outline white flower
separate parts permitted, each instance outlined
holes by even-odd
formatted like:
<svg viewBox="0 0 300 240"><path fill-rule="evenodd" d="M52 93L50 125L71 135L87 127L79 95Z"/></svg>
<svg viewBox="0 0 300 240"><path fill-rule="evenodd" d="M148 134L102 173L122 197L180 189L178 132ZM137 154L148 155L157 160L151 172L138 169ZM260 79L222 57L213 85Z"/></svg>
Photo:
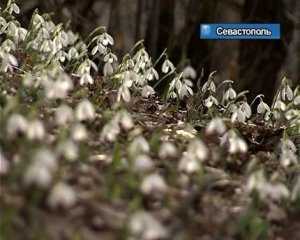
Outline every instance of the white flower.
<svg viewBox="0 0 300 240"><path fill-rule="evenodd" d="M119 119L121 127L125 130L127 131L133 128L134 127L134 123L131 116L128 112L124 110L119 113L120 115L120 119Z"/></svg>
<svg viewBox="0 0 300 240"><path fill-rule="evenodd" d="M139 154L148 153L149 153L150 149L150 147L147 141L144 137L140 136L139 136L135 138L130 145L128 150L129 150L130 157L131 156L135 156Z"/></svg>
<svg viewBox="0 0 300 240"><path fill-rule="evenodd" d="M168 188L164 180L160 175L156 174L153 174L146 176L143 180L141 184L141 192L145 194L146 195L150 195L155 194L153 195L158 195L166 193Z"/></svg>
<svg viewBox="0 0 300 240"><path fill-rule="evenodd" d="M95 111L94 107L90 101L86 99L85 99L79 103L76 108L75 113L76 119L79 121L89 120L93 120L95 117Z"/></svg>
<svg viewBox="0 0 300 240"><path fill-rule="evenodd" d="M192 66L186 66L183 71L183 78L187 78L194 79L196 78L197 74L195 70Z"/></svg>
<svg viewBox="0 0 300 240"><path fill-rule="evenodd" d="M237 110L233 112L231 119L232 122L238 122L236 121L241 122L245 122L246 120L246 114L245 116L244 111L243 113L239 107Z"/></svg>
<svg viewBox="0 0 300 240"><path fill-rule="evenodd" d="M87 139L88 135L87 131L84 125L82 124L79 123L75 124L72 128L71 132L71 136L74 141L83 141Z"/></svg>
<svg viewBox="0 0 300 240"><path fill-rule="evenodd" d="M151 158L148 156L144 154L140 154L135 157L133 161L133 168L136 172L140 172L143 173L152 170L154 166L154 164Z"/></svg>
<svg viewBox="0 0 300 240"><path fill-rule="evenodd" d="M103 74L105 77L108 76L112 75L114 70L112 64L110 62L106 62L103 69Z"/></svg>
<svg viewBox="0 0 300 240"><path fill-rule="evenodd" d="M244 114L246 118L250 118L252 114L252 111L250 105L245 101L241 103L240 109Z"/></svg>
<svg viewBox="0 0 300 240"><path fill-rule="evenodd" d="M185 152L182 157L178 165L178 170L187 174L192 174L198 172L202 168L201 164L198 159L194 156L189 154L190 153Z"/></svg>
<svg viewBox="0 0 300 240"><path fill-rule="evenodd" d="M245 153L248 151L248 147L246 142L241 138L232 130L230 130L225 137L228 137L229 149L230 150L228 150L230 154Z"/></svg>
<svg viewBox="0 0 300 240"><path fill-rule="evenodd" d="M180 99L182 99L186 96L193 95L193 91L192 88L193 84L190 80L186 79L182 79L184 80L181 83L180 89L179 87L178 89L178 94Z"/></svg>
<svg viewBox="0 0 300 240"><path fill-rule="evenodd" d="M235 91L231 86L226 92L225 92L223 97L224 101L230 101L235 99L237 95Z"/></svg>
<svg viewBox="0 0 300 240"><path fill-rule="evenodd" d="M27 170L24 177L24 181L26 185L35 185L41 188L48 188L52 181L52 175L49 169L39 165L31 165Z"/></svg>
<svg viewBox="0 0 300 240"><path fill-rule="evenodd" d="M57 152L61 154L68 160L72 161L78 158L79 153L78 148L78 147L72 140L68 140L62 143L58 146Z"/></svg>
<svg viewBox="0 0 300 240"><path fill-rule="evenodd" d="M292 101L293 97L293 92L289 85L287 83L282 90L281 93L281 97L283 101Z"/></svg>
<svg viewBox="0 0 300 240"><path fill-rule="evenodd" d="M105 32L106 33L101 34L99 37L99 42L105 46L112 45L114 45L114 38L113 40L112 36Z"/></svg>
<svg viewBox="0 0 300 240"><path fill-rule="evenodd" d="M296 105L300 105L300 96L297 96L294 100L294 104Z"/></svg>
<svg viewBox="0 0 300 240"><path fill-rule="evenodd" d="M73 120L73 112L72 108L68 106L63 104L58 107L55 112L55 120L58 125L64 125Z"/></svg>
<svg viewBox="0 0 300 240"><path fill-rule="evenodd" d="M31 140L41 140L43 139L45 135L45 131L43 123L39 120L34 120L30 122L29 123L27 129L26 135L27 133L27 138Z"/></svg>
<svg viewBox="0 0 300 240"><path fill-rule="evenodd" d="M146 79L149 81L151 81L155 79L156 81L159 77L158 72L154 69L156 68L151 67L150 69L146 71L145 76L146 74Z"/></svg>
<svg viewBox="0 0 300 240"><path fill-rule="evenodd" d="M0 148L0 176L7 174L9 169L9 163L8 161L3 154Z"/></svg>
<svg viewBox="0 0 300 240"><path fill-rule="evenodd" d="M52 180L52 175L57 168L57 161L56 157L50 150L46 149L40 149L34 154L33 159L31 164L26 171L25 174L24 178L25 184L30 185L35 185L42 188L47 188L50 184Z"/></svg>
<svg viewBox="0 0 300 240"><path fill-rule="evenodd" d="M209 123L206 128L206 133L208 134L212 134L217 133L215 134L221 135L225 133L226 131L226 127L222 119L217 117L217 118L212 119Z"/></svg>
<svg viewBox="0 0 300 240"><path fill-rule="evenodd" d="M187 150L188 154L195 156L198 160L203 161L208 157L208 150L206 146L201 140L197 139L193 140L189 143L188 148Z"/></svg>
<svg viewBox="0 0 300 240"><path fill-rule="evenodd" d="M216 86L214 82L213 81L209 81L209 80L203 85L202 89L202 93L203 92L209 91L208 90L212 92L216 92Z"/></svg>
<svg viewBox="0 0 300 240"><path fill-rule="evenodd" d="M172 62L168 59L166 59L162 65L162 72L166 74L175 70L175 68Z"/></svg>
<svg viewBox="0 0 300 240"><path fill-rule="evenodd" d="M268 112L270 112L270 108L267 104L262 101L264 100L261 100L257 108L257 112L260 114L264 114Z"/></svg>
<svg viewBox="0 0 300 240"><path fill-rule="evenodd" d="M129 89L132 85L133 81L130 79L130 75L132 75L128 72L129 73L124 75L124 79L122 84L118 91L117 101L121 101L122 98L125 102L130 102L131 98L130 90Z"/></svg>
<svg viewBox="0 0 300 240"><path fill-rule="evenodd" d="M0 49L0 53L1 65L0 72L6 72L8 71L13 72L14 68L14 67L18 66L18 63L16 58L12 55L4 52Z"/></svg>
<svg viewBox="0 0 300 240"><path fill-rule="evenodd" d="M204 104L207 108L211 108L213 105L217 105L219 104L217 99L211 95L206 99L205 98Z"/></svg>
<svg viewBox="0 0 300 240"><path fill-rule="evenodd" d="M297 149L294 143L289 139L282 139L281 142L281 146L280 161L282 165L282 166L287 167L291 165L292 164L297 164L298 162L298 158L296 154L297 150Z"/></svg>
<svg viewBox="0 0 300 240"><path fill-rule="evenodd" d="M73 84L70 78L65 74L61 74L57 80L55 81L49 79L42 82L45 89L46 95L47 98L52 99L62 99L66 98L69 91L73 89Z"/></svg>
<svg viewBox="0 0 300 240"><path fill-rule="evenodd" d="M175 145L172 143L168 142L164 142L160 147L158 154L161 159L165 159L170 157L171 158L176 157L177 153L177 149Z"/></svg>
<svg viewBox="0 0 300 240"><path fill-rule="evenodd" d="M142 97L147 98L150 96L155 94L155 93L154 89L150 86L149 85L145 85L142 89Z"/></svg>
<svg viewBox="0 0 300 240"><path fill-rule="evenodd" d="M130 219L129 224L130 235L136 240L147 240L164 239L168 237L168 233L167 231L156 218L149 213L142 211L140 211L133 214Z"/></svg>
<svg viewBox="0 0 300 240"><path fill-rule="evenodd" d="M100 137L102 140L106 140L110 142L114 142L119 134L121 130L120 129L118 121L117 121L114 119L113 119L103 127Z"/></svg>
<svg viewBox="0 0 300 240"><path fill-rule="evenodd" d="M18 114L12 114L9 118L6 126L7 132L9 137L15 137L17 134L22 133L26 133L28 127L28 123L27 121L22 115Z"/></svg>
<svg viewBox="0 0 300 240"><path fill-rule="evenodd" d="M286 104L283 102L279 100L275 102L274 109L279 109L277 110L285 111L286 109Z"/></svg>
<svg viewBox="0 0 300 240"><path fill-rule="evenodd" d="M94 82L94 81L90 74L88 73L84 73L80 78L80 85L91 84L95 83Z"/></svg>
<svg viewBox="0 0 300 240"><path fill-rule="evenodd" d="M75 191L68 185L64 183L57 183L53 188L48 199L48 203L51 208L59 208L57 207L69 208L73 206L76 202L77 200L77 196Z"/></svg>

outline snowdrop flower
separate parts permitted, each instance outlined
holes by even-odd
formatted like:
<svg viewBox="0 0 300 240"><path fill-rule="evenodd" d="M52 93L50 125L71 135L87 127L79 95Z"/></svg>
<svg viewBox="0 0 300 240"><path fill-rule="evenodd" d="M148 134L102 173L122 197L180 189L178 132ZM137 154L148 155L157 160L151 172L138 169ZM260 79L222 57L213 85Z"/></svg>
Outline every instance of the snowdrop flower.
<svg viewBox="0 0 300 240"><path fill-rule="evenodd" d="M121 86L118 91L117 101L119 102L122 98L125 102L130 102L131 98L130 90L129 89L132 85L132 80L126 77L125 78Z"/></svg>
<svg viewBox="0 0 300 240"><path fill-rule="evenodd" d="M177 149L175 145L173 143L169 142L164 142L160 147L158 154L158 155L161 159L172 158L177 156Z"/></svg>
<svg viewBox="0 0 300 240"><path fill-rule="evenodd" d="M41 140L43 139L45 135L45 131L43 123L39 120L34 120L28 123L28 125L26 135L27 133L27 138L31 140Z"/></svg>
<svg viewBox="0 0 300 240"><path fill-rule="evenodd" d="M193 95L193 91L192 88L193 84L190 80L186 79L183 79L181 86L178 90L179 98L182 99L186 96L191 96Z"/></svg>
<svg viewBox="0 0 300 240"><path fill-rule="evenodd" d="M209 80L203 85L202 90L202 92L210 91L212 92L216 92L216 86L214 82L213 81L209 81Z"/></svg>
<svg viewBox="0 0 300 240"><path fill-rule="evenodd" d="M226 101L230 101L235 99L237 95L235 91L231 86L224 94L223 98L224 100L224 101L228 102Z"/></svg>
<svg viewBox="0 0 300 240"><path fill-rule="evenodd" d="M250 105L245 101L243 101L240 106L240 109L244 114L246 118L250 118L252 114L252 111Z"/></svg>
<svg viewBox="0 0 300 240"><path fill-rule="evenodd" d="M127 131L133 128L134 127L134 123L131 116L128 112L124 110L119 113L120 117L119 122L120 120L120 124L123 129Z"/></svg>
<svg viewBox="0 0 300 240"><path fill-rule="evenodd" d="M158 73L155 69L155 68L152 67L146 71L145 76L146 74L146 79L149 81L151 81L155 79L156 81L159 77Z"/></svg>
<svg viewBox="0 0 300 240"><path fill-rule="evenodd" d="M95 110L93 105L89 100L85 99L84 98L77 106L75 112L76 119L79 121L89 120L93 120L95 117Z"/></svg>
<svg viewBox="0 0 300 240"><path fill-rule="evenodd" d="M183 71L183 78L194 79L196 78L197 74L195 70L192 66L186 66Z"/></svg>
<svg viewBox="0 0 300 240"><path fill-rule="evenodd" d="M68 106L63 104L58 107L55 112L55 120L58 125L64 125L73 120L73 112L72 108Z"/></svg>
<svg viewBox="0 0 300 240"><path fill-rule="evenodd" d="M112 45L114 45L114 38L113 40L112 36L105 32L106 33L101 34L99 37L99 42L105 46Z"/></svg>
<svg viewBox="0 0 300 240"><path fill-rule="evenodd" d="M265 103L264 103L262 99L261 100L257 108L257 112L260 114L267 114L265 113L270 112L270 107Z"/></svg>
<svg viewBox="0 0 300 240"><path fill-rule="evenodd" d="M178 170L187 174L193 174L201 170L202 166L201 164L194 155L192 155L187 152L185 152L182 157L180 161L179 162L178 166Z"/></svg>
<svg viewBox="0 0 300 240"><path fill-rule="evenodd" d="M141 211L134 213L131 217L129 223L129 228L130 234L134 240L149 240L160 239L164 239L168 237L168 233L167 231L161 223L153 216L149 213L142 211Z"/></svg>
<svg viewBox="0 0 300 240"><path fill-rule="evenodd" d="M150 96L154 95L155 93L154 89L150 86L149 85L145 85L142 89L142 97L147 98Z"/></svg>
<svg viewBox="0 0 300 240"><path fill-rule="evenodd" d="M257 191L259 195L262 200L268 200L268 199L277 201L284 198L288 198L290 194L289 191L284 184L278 183L271 183L267 182L267 181L264 174L262 170L259 170L253 173L252 173L248 179L247 186L247 191L250 192Z"/></svg>
<svg viewBox="0 0 300 240"><path fill-rule="evenodd" d="M226 127L222 119L217 117L217 118L212 119L208 124L206 128L206 133L209 134L216 134L221 135L225 133L226 131Z"/></svg>
<svg viewBox="0 0 300 240"><path fill-rule="evenodd" d="M281 93L281 99L284 101L292 101L293 97L293 92L291 88L288 84L285 84L285 85L282 90Z"/></svg>
<svg viewBox="0 0 300 240"><path fill-rule="evenodd" d="M8 10L9 14L16 13L14 14L19 14L20 13L20 9L16 3L12 3L9 7Z"/></svg>
<svg viewBox="0 0 300 240"><path fill-rule="evenodd" d="M47 98L52 99L62 99L66 98L69 91L73 89L73 84L71 80L67 75L63 73L59 77L56 81L48 80L43 81L43 85L45 89L46 95Z"/></svg>
<svg viewBox="0 0 300 240"><path fill-rule="evenodd" d="M144 137L140 136L137 136L132 142L129 147L129 152L130 156L137 156L139 154L144 154L149 153L150 149L150 147L147 141Z"/></svg>
<svg viewBox="0 0 300 240"><path fill-rule="evenodd" d="M114 70L112 64L110 62L106 62L103 69L103 75L106 77L112 75Z"/></svg>
<svg viewBox="0 0 300 240"><path fill-rule="evenodd" d="M282 166L287 167L291 165L292 164L296 164L298 163L298 159L296 154L297 150L297 149L294 143L289 139L282 139L281 142L281 146L280 161L282 165Z"/></svg>
<svg viewBox="0 0 300 240"><path fill-rule="evenodd" d="M281 111L285 111L286 109L286 104L283 102L279 100L277 101L276 101L274 105L274 109L281 110Z"/></svg>
<svg viewBox="0 0 300 240"><path fill-rule="evenodd" d="M57 168L57 161L56 157L50 150L46 149L41 149L36 152L34 156L31 164L26 171L24 176L24 180L25 184L30 185L35 185L42 188L47 188L50 184L52 180L52 175Z"/></svg>
<svg viewBox="0 0 300 240"><path fill-rule="evenodd" d="M152 170L154 166L154 164L152 160L149 156L144 154L140 154L135 157L133 161L133 169L137 172L141 172L143 173Z"/></svg>
<svg viewBox="0 0 300 240"><path fill-rule="evenodd" d="M100 137L102 140L106 140L110 142L114 142L119 134L121 130L120 129L118 121L117 121L114 119L113 119L103 127Z"/></svg>
<svg viewBox="0 0 300 240"><path fill-rule="evenodd" d="M199 139L195 139L190 142L188 146L187 153L199 160L202 161L203 161L208 157L208 153L209 153L207 148L205 144L200 140Z"/></svg>
<svg viewBox="0 0 300 240"><path fill-rule="evenodd" d="M78 158L79 153L78 148L78 147L72 140L68 140L62 143L58 146L57 152L63 156L68 160L73 161Z"/></svg>
<svg viewBox="0 0 300 240"><path fill-rule="evenodd" d="M6 129L9 137L15 137L17 134L22 133L22 134L26 133L28 127L28 123L27 121L22 115L18 114L12 114L9 118L7 124Z"/></svg>
<svg viewBox="0 0 300 240"><path fill-rule="evenodd" d="M231 119L232 122L245 122L246 120L246 116L243 111L242 112L240 108L237 108L236 111L233 112Z"/></svg>
<svg viewBox="0 0 300 240"><path fill-rule="evenodd" d="M248 147L246 142L236 134L233 130L231 130L227 133L229 148L229 150L228 150L230 154L245 153L248 151Z"/></svg>
<svg viewBox="0 0 300 240"><path fill-rule="evenodd" d="M218 106L217 105L219 104L217 99L211 95L206 99L205 98L204 105L208 108L210 108L214 105Z"/></svg>
<svg viewBox="0 0 300 240"><path fill-rule="evenodd" d="M24 177L24 181L26 185L35 185L39 187L44 189L49 187L52 181L52 175L50 171L46 168L39 165L31 165L27 170Z"/></svg>
<svg viewBox="0 0 300 240"><path fill-rule="evenodd" d="M0 55L1 63L0 72L2 72L6 73L8 71L13 72L14 68L18 66L18 62L16 58L12 55L4 52L0 50Z"/></svg>
<svg viewBox="0 0 300 240"><path fill-rule="evenodd" d="M75 191L68 185L64 183L57 183L53 188L48 199L48 203L50 207L54 209L60 207L62 207L66 209L71 207L75 204L77 200L77 196Z"/></svg>
<svg viewBox="0 0 300 240"><path fill-rule="evenodd" d="M168 59L166 59L162 65L162 72L166 74L170 72L172 72L176 69L175 68L172 62Z"/></svg>
<svg viewBox="0 0 300 240"><path fill-rule="evenodd" d="M85 74L81 75L80 80L79 79L80 85L92 84L91 85L94 83L94 80L89 73L83 73Z"/></svg>
<svg viewBox="0 0 300 240"><path fill-rule="evenodd" d="M296 97L295 96L294 103L294 104L298 106L299 104L300 106L300 95Z"/></svg>
<svg viewBox="0 0 300 240"><path fill-rule="evenodd" d="M153 194L157 196L158 195L164 194L166 193L168 188L167 185L164 180L160 175L154 173L154 174L149 175L144 178L141 184L141 192L146 195L151 195Z"/></svg>
<svg viewBox="0 0 300 240"><path fill-rule="evenodd" d="M78 123L74 125L71 130L71 138L75 141L83 141L87 139L88 135L87 131L84 125L80 123Z"/></svg>
<svg viewBox="0 0 300 240"><path fill-rule="evenodd" d="M79 55L78 51L75 47L71 47L68 52L67 55L67 59L70 61L74 59L78 59Z"/></svg>
<svg viewBox="0 0 300 240"><path fill-rule="evenodd" d="M0 148L0 176L7 174L9 169L9 163L8 161L3 154Z"/></svg>

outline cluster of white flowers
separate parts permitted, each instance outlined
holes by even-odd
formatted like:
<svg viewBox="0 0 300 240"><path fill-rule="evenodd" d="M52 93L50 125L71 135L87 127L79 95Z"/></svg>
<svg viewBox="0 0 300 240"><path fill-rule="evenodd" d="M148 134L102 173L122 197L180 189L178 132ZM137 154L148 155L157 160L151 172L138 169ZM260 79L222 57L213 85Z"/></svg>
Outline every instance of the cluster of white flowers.
<svg viewBox="0 0 300 240"><path fill-rule="evenodd" d="M228 151L230 154L234 154L245 153L248 151L248 146L246 142L240 137L238 135L235 131L231 129L222 136L221 140L221 144L224 145L228 145Z"/></svg>
<svg viewBox="0 0 300 240"><path fill-rule="evenodd" d="M188 66L179 74L177 74L171 82L168 91L167 97L170 98L177 98L182 99L187 96L192 96L193 94L193 89L192 91L193 84L191 80L196 78L196 73L194 69L190 66Z"/></svg>
<svg viewBox="0 0 300 240"><path fill-rule="evenodd" d="M129 224L130 236L131 234L132 239L141 240L167 239L166 238L168 237L168 232L166 228L150 213L142 211L140 211L133 214L130 219Z"/></svg>
<svg viewBox="0 0 300 240"><path fill-rule="evenodd" d="M48 200L48 203L50 207L55 209L56 208L60 207L65 208L69 208L73 206L76 202L77 198L77 195L75 191L68 185L64 183L57 183L53 188L50 193Z"/></svg>
<svg viewBox="0 0 300 240"><path fill-rule="evenodd" d="M46 133L44 126L42 121L36 119L29 121L23 116L21 114L17 114L15 113L10 116L7 122L7 124L6 129L9 137L14 138L18 136L18 134L22 134L26 135L29 140L42 140L44 137Z"/></svg>
<svg viewBox="0 0 300 240"><path fill-rule="evenodd" d="M192 174L201 170L202 166L202 162L206 160L208 156L209 153L208 149L204 143L199 139L194 139L196 140L193 140L189 143L187 151L183 153L183 155L178 165L178 170L187 174Z"/></svg>
<svg viewBox="0 0 300 240"><path fill-rule="evenodd" d="M261 200L266 201L278 201L282 199L286 199L290 197L290 192L286 186L282 183L279 183L267 181L266 177L263 171L261 170L257 170L250 175L247 182L246 189L248 193L256 192L258 193Z"/></svg>
<svg viewBox="0 0 300 240"><path fill-rule="evenodd" d="M42 149L38 150L34 155L32 161L26 171L24 176L24 180L25 184L30 185L35 185L41 188L47 188L51 184L54 172L56 171L58 166L57 159L53 152L48 149Z"/></svg>
<svg viewBox="0 0 300 240"><path fill-rule="evenodd" d="M103 128L100 136L101 140L106 140L110 142L111 142L115 141L118 135L120 134L121 130L122 129L126 131L127 131L131 130L134 126L134 123L132 118L130 114L125 110L121 110L117 112L113 117Z"/></svg>
<svg viewBox="0 0 300 240"><path fill-rule="evenodd" d="M282 166L287 167L292 164L297 164L299 159L297 156L297 149L294 143L289 139L281 139L280 154L280 161L282 165Z"/></svg>

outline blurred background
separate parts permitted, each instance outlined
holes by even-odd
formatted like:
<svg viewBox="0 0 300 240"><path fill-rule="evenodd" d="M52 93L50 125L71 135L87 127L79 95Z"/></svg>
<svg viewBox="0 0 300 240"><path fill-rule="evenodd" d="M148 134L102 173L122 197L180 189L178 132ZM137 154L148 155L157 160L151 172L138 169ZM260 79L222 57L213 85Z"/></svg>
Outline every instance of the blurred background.
<svg viewBox="0 0 300 240"><path fill-rule="evenodd" d="M189 63L199 72L204 68L206 77L213 69L218 71L218 81L229 79L234 80L239 90L251 90L250 98L262 92L266 97L266 101L270 102L280 79L286 75L295 85L300 83L300 1L293 0L152 0L21 0L17 2L21 8L21 21L25 24L29 22L30 16L37 7L43 12L53 13L53 19L57 22L63 22L70 25L73 30L85 35L92 31L96 27L102 25L107 27L108 31L116 40L115 51L120 55L130 50L136 41L144 38L146 47L154 58L159 56L164 49L168 47L168 54L174 63L183 65ZM217 41L199 40L199 25L204 22L281 22L282 36L281 41Z"/></svg>

